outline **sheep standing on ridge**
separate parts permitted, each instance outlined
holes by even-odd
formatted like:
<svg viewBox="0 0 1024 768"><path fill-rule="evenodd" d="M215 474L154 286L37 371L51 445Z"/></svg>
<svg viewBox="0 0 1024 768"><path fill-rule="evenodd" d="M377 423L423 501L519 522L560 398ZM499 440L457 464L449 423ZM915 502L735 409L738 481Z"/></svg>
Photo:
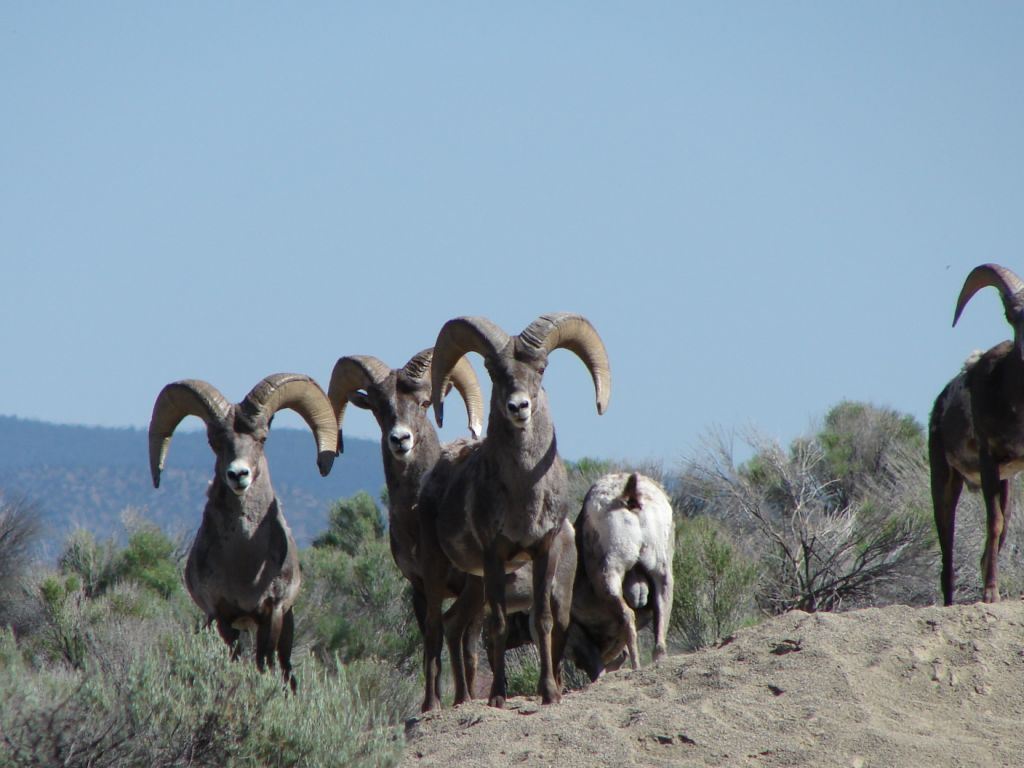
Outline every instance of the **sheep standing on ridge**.
<svg viewBox="0 0 1024 768"><path fill-rule="evenodd" d="M654 657L656 661L666 653L666 636L672 607L674 528L672 508L667 496L655 481L637 473L613 473L598 479L589 490L576 523L577 569L572 602L572 622L569 632L567 655L595 681L606 669L616 669L623 659L622 654L624 648L634 669L640 668L637 641L638 610L653 614L655 642Z"/></svg>
<svg viewBox="0 0 1024 768"><path fill-rule="evenodd" d="M950 381L935 401L929 424L929 458L934 512L942 556L941 586L945 605L952 605L955 582L953 551L956 507L965 481L982 490L987 514L986 541L981 561L984 602L997 602L999 598L997 575L999 553L1005 540L1011 512L1010 480L1024 467L1024 283L1010 270L995 264L984 264L974 268L965 281L958 299L953 322L954 327L970 298L983 287L991 286L999 289L1007 321L1014 330L1014 340L1000 343L979 356L973 354L959 374Z"/></svg>
<svg viewBox="0 0 1024 768"><path fill-rule="evenodd" d="M392 555L399 569L412 586L414 613L422 635L424 630L425 594L418 556L419 542L419 523L416 503L422 478L436 463L444 450L456 452L467 442L460 439L447 446L441 444L427 414L431 399L430 369L433 349L425 349L412 358L401 368L393 370L376 357L363 355L341 357L335 364L328 389L328 396L337 417L339 453L343 451L343 428L345 408L348 403L372 412L381 430L381 448L388 494L389 538ZM483 400L478 381L468 359L463 359L452 369L451 382L465 401L471 436L477 439L482 432ZM454 598L462 591L466 575L451 568L445 579L446 594ZM474 648L466 648L469 664L465 673L465 687L472 690L476 656ZM450 649L453 658L463 656L463 651ZM474 638L467 632L465 642L470 643Z"/></svg>
<svg viewBox="0 0 1024 768"><path fill-rule="evenodd" d="M455 707L473 697L473 678L477 665L477 644L480 622L485 610L485 597L482 578L466 574L461 592L444 617L444 635L449 649L455 688L453 703ZM432 562L440 570L448 563L450 573L456 570L441 547L436 534L436 511L458 466L479 449L479 444L463 444L459 450L446 450L430 472L425 475L419 503L422 524L428 529L419 542L419 552L424 562ZM551 600L555 633L564 633L569 627L573 585L577 559L574 528L567 518L551 543L552 558L557 561L552 585ZM531 562L526 562L505 575L506 616L510 623L505 650L534 642L528 619L533 606L533 568ZM424 711L440 696L439 665L431 665L435 673L425 688ZM560 691L562 682L559 652L555 659L555 683ZM488 653L492 670L495 664L493 653Z"/></svg>
<svg viewBox="0 0 1024 768"><path fill-rule="evenodd" d="M153 486L158 487L173 431L186 416L195 415L206 423L209 443L217 459L202 520L190 550L184 574L187 591L237 657L240 628L256 628L256 663L260 670L273 665L275 651L286 682L295 690L290 659L294 633L293 607L301 582L297 548L271 483L264 447L274 413L288 407L300 414L313 431L318 451L317 463L322 476L330 471L337 449L337 423L326 395L310 377L297 374L275 374L262 379L239 404L229 404L216 388L204 381L185 380L166 385L156 399L149 429L149 449Z"/></svg>
<svg viewBox="0 0 1024 768"><path fill-rule="evenodd" d="M544 704L561 700L555 669L564 649L565 635L555 624L556 607L552 605L552 587L558 568L558 549L553 547L568 515L567 472L557 452L554 428L541 384L549 353L563 347L578 355L590 370L595 387L599 414L606 409L611 383L607 353L594 327L579 315L559 314L540 316L519 335L511 337L484 317L450 319L442 328L435 343L431 375L434 408L439 424L443 417L441 394L453 367L469 351L483 355L492 383L489 419L486 438L465 459L452 468L450 481L438 499L420 500L421 541L434 536L451 562L467 573L483 576L489 615L491 664L494 677L488 703L501 708L507 696L504 657L507 630L506 573L532 560L533 604L531 618L541 664L539 690ZM424 581L427 592L425 672L428 687L424 710L440 705L437 691L429 688L440 664L444 562L424 562Z"/></svg>

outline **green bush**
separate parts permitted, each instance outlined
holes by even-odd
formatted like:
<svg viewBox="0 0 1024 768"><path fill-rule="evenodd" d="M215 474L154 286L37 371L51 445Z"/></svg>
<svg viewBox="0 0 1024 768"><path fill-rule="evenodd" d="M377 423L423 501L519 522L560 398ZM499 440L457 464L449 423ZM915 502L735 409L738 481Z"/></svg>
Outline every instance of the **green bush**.
<svg viewBox="0 0 1024 768"><path fill-rule="evenodd" d="M337 654L346 662L371 657L383 659L404 670L411 671L418 668L421 650L419 635L412 612L410 588L395 566L385 541L367 542L353 557L340 550L313 548L302 551L303 589L295 610L301 639L322 659Z"/></svg>
<svg viewBox="0 0 1024 768"><path fill-rule="evenodd" d="M299 640L323 660L336 654L345 662L368 658L378 658L411 675L419 669L422 647L412 610L410 586L394 564L380 511L367 493L360 493L350 499L342 499L331 510L328 530L314 541L314 546L301 552L303 589L295 610Z"/></svg>
<svg viewBox="0 0 1024 768"><path fill-rule="evenodd" d="M733 544L724 526L709 517L677 519L673 570L675 579L671 623L674 635L686 650L699 649L716 643L755 618L755 601L758 572L756 563L746 558Z"/></svg>
<svg viewBox="0 0 1024 768"><path fill-rule="evenodd" d="M363 490L351 497L335 502L328 514L328 529L314 540L313 547L339 549L349 555L355 555L365 543L384 538L385 532L384 519L372 497Z"/></svg>
<svg viewBox="0 0 1024 768"><path fill-rule="evenodd" d="M330 667L306 666L300 673L300 694L291 696L275 675L259 674L252 664L231 663L221 640L212 632L170 634L160 639L125 666L98 664L80 672L50 667L35 671L23 661L9 632L0 632L0 723L5 765L130 766L393 766L401 755L402 741L394 724L400 716L366 697L368 668L351 672L337 662Z"/></svg>
<svg viewBox="0 0 1024 768"><path fill-rule="evenodd" d="M129 535L127 546L120 549L112 539L99 542L87 530L78 530L71 535L58 561L61 572L76 575L81 581L83 592L87 598L93 598L103 594L116 584L125 581L141 585L166 598L182 591L182 568L177 546L157 525L134 517L127 524Z"/></svg>
<svg viewBox="0 0 1024 768"><path fill-rule="evenodd" d="M62 573L75 574L81 580L82 588L87 597L91 598L102 594L116 582L118 575L117 562L119 558L116 545L113 540L98 542L90 531L79 529L71 534L58 561L58 566Z"/></svg>
<svg viewBox="0 0 1024 768"><path fill-rule="evenodd" d="M175 555L177 546L159 528L151 524L145 524L137 527L131 534L127 546L119 556L117 564L117 577L121 580L134 582L152 590L163 597L167 598L182 590L181 568Z"/></svg>

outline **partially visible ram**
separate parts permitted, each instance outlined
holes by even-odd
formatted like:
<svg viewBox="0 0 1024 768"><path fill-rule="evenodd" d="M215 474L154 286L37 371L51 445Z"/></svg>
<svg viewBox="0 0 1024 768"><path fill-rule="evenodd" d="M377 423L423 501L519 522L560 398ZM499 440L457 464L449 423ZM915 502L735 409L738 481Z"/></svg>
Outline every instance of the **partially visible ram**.
<svg viewBox="0 0 1024 768"><path fill-rule="evenodd" d="M388 495L389 539L394 562L411 585L414 613L422 635L424 629L425 593L419 559L419 524L417 500L422 478L437 462L443 452L457 453L468 443L464 438L443 446L427 414L432 396L430 372L433 350L428 348L413 356L402 368L392 369L373 355L342 356L335 364L328 389L328 396L337 418L339 453L343 451L343 429L346 407L349 403L372 412L381 430L381 451ZM470 434L475 440L482 432L483 400L478 380L468 360L463 358L453 369L449 385L459 392L466 406ZM456 693L464 697L472 691L476 660L474 632L458 632L467 645L466 651L449 649L453 658L468 658L464 681L456 680L466 688ZM467 575L454 569L447 569L444 587L446 596L455 597L462 591ZM466 619L472 621L477 615L469 613Z"/></svg>
<svg viewBox="0 0 1024 768"><path fill-rule="evenodd" d="M955 583L953 554L956 507L965 481L982 490L986 509L986 540L981 560L984 602L998 602L998 557L1006 538L1012 503L1010 484L1013 478L1024 466L1024 282L1010 270L997 264L982 264L972 270L966 279L957 302L953 322L955 326L968 302L983 287L994 287L999 291L1007 321L1013 330L1013 341L1004 341L980 355L972 355L958 375L949 382L936 399L929 422L929 457L933 503L942 559L941 584L945 606L953 603Z"/></svg>
<svg viewBox="0 0 1024 768"><path fill-rule="evenodd" d="M205 421L209 444L217 459L201 524L190 549L184 575L189 594L238 658L240 629L256 629L256 664L261 671L274 663L275 653L286 682L295 690L291 659L294 631L293 605L300 591L301 579L297 548L272 485L264 449L273 416L281 408L297 411L314 433L317 449L317 465L323 477L330 472L337 450L337 423L328 398L310 376L284 373L268 376L255 386L239 404L230 404L214 386L202 380L183 380L165 386L156 399L149 429L149 456L154 487L158 487L174 428L189 414Z"/></svg>

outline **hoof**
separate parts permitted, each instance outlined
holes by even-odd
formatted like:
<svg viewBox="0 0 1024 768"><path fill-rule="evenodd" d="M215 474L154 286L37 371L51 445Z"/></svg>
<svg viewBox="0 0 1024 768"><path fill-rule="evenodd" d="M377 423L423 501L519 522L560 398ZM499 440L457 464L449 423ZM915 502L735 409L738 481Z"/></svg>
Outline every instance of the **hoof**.
<svg viewBox="0 0 1024 768"><path fill-rule="evenodd" d="M558 704L561 702L562 696L560 692L555 692L555 693L542 696L542 705Z"/></svg>
<svg viewBox="0 0 1024 768"><path fill-rule="evenodd" d="M505 704L505 696L491 696L488 701L489 706L500 709L503 709Z"/></svg>
<svg viewBox="0 0 1024 768"><path fill-rule="evenodd" d="M436 699L432 699L424 702L421 707L421 712L426 713L436 709L439 710L441 706L440 700Z"/></svg>

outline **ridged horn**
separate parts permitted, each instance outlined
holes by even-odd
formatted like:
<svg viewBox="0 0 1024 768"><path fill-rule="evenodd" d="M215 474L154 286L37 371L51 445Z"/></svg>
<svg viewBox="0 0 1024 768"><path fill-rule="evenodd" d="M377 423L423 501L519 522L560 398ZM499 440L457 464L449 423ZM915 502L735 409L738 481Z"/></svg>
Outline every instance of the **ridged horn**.
<svg viewBox="0 0 1024 768"><path fill-rule="evenodd" d="M328 397L335 415L337 427L337 446L339 454L343 452L343 420L349 397L353 392L380 384L391 374L391 369L378 358L368 355L354 355L339 358L333 369L328 390Z"/></svg>
<svg viewBox="0 0 1024 768"><path fill-rule="evenodd" d="M289 373L279 373L267 376L247 394L241 405L244 410L254 415L258 414L267 421L278 411L286 408L294 410L301 416L313 432L318 449L317 464L322 477L330 472L337 450L337 423L333 409L327 396L316 382L308 375Z"/></svg>
<svg viewBox="0 0 1024 768"><path fill-rule="evenodd" d="M443 426L443 399L449 385L455 365L469 352L476 352L487 358L497 356L508 344L511 338L500 327L484 317L460 317L447 321L439 333L435 343L431 373L432 401L436 420L439 426Z"/></svg>
<svg viewBox="0 0 1024 768"><path fill-rule="evenodd" d="M469 431L474 438L478 438L482 435L483 429L482 423L484 408L483 395L475 372L468 358L464 356L454 366L450 375L450 381L462 398L466 406Z"/></svg>
<svg viewBox="0 0 1024 768"><path fill-rule="evenodd" d="M155 402L149 428L149 454L152 479L154 487L158 488L161 474L174 430L185 417L191 415L199 417L208 425L222 422L232 407L216 388L202 380L182 380L167 385L159 393Z"/></svg>
<svg viewBox="0 0 1024 768"><path fill-rule="evenodd" d="M474 438L479 438L482 433L483 401L482 392L474 370L468 359L464 355L455 364L449 376L449 383L443 396L447 398L452 386L458 391L466 406L469 431ZM429 376L434 349L428 348L418 353L406 363L402 370L403 375L416 380L421 380Z"/></svg>
<svg viewBox="0 0 1024 768"><path fill-rule="evenodd" d="M1019 277L1010 270L994 263L980 265L974 268L966 279L957 302L953 323L954 328L968 302L978 290L989 286L996 287L999 291L1005 308L1008 314L1016 296L1024 290L1024 284Z"/></svg>
<svg viewBox="0 0 1024 768"><path fill-rule="evenodd" d="M426 348L415 355L401 368L401 374L411 379L417 380L421 380L427 377L430 371L433 353L433 348Z"/></svg>
<svg viewBox="0 0 1024 768"><path fill-rule="evenodd" d="M591 374L595 388L597 411L602 415L607 407L611 391L610 365L605 347L596 330L586 318L578 314L564 313L553 313L540 316L518 335L518 343L530 349L539 349L547 353L560 348L568 349L574 353L584 362Z"/></svg>

